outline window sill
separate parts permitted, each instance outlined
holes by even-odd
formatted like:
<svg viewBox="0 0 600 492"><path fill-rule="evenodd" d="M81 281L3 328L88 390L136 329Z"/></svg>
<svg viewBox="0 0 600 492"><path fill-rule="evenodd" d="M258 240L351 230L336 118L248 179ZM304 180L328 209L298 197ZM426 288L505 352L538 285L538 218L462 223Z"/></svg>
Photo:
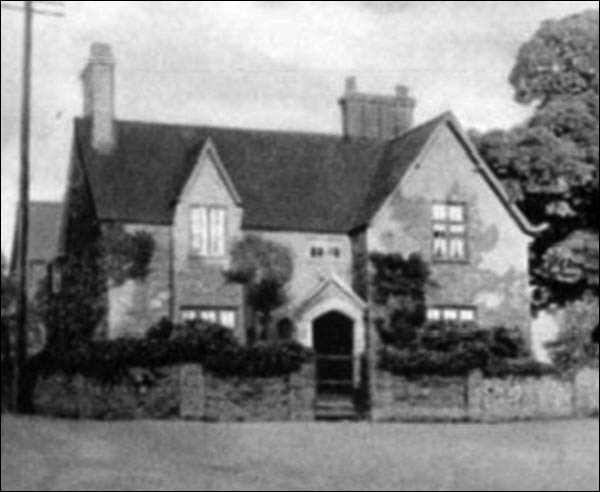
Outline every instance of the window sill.
<svg viewBox="0 0 600 492"><path fill-rule="evenodd" d="M466 266L470 266L471 264L470 260L466 259L462 260L442 259L433 259L431 264L438 265L447 265Z"/></svg>

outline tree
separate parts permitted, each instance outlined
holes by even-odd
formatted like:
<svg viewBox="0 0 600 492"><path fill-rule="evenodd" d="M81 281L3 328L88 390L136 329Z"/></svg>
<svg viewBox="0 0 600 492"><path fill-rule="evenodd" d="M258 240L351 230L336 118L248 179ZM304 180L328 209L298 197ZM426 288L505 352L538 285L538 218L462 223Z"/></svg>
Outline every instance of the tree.
<svg viewBox="0 0 600 492"><path fill-rule="evenodd" d="M589 11L557 21L545 22L533 38L522 46L510 78L517 102L534 106L534 115L523 124L508 131L496 130L483 135L474 134L474 139L483 157L502 180L514 199L534 223L549 223L549 228L536 242L533 249L532 269L534 280L539 289L541 305L552 302L564 302L580 296L587 286L579 281L573 283L573 275L563 276L557 265L567 264L569 253L563 242L577 231L598 232L599 109L598 83L599 45L599 17L597 11Z"/></svg>
<svg viewBox="0 0 600 492"><path fill-rule="evenodd" d="M229 271L225 273L229 281L241 284L245 287L246 298L248 306L252 309L255 315L255 324L252 328L260 339L266 339L272 323L272 315L275 310L284 305L288 300L286 287L293 275L293 260L289 251L286 247L277 243L265 240L258 236L250 235L238 242L232 249L232 262Z"/></svg>

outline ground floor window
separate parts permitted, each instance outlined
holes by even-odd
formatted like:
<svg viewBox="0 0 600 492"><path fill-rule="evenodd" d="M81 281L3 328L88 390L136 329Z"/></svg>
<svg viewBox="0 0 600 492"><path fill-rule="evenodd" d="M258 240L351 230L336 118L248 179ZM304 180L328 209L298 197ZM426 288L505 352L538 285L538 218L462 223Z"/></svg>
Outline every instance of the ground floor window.
<svg viewBox="0 0 600 492"><path fill-rule="evenodd" d="M237 322L237 312L235 309L227 308L182 308L182 319L187 322L197 321L201 321L218 324L227 328L235 329Z"/></svg>
<svg viewBox="0 0 600 492"><path fill-rule="evenodd" d="M474 307L442 306L437 306L428 309L427 315L428 321L433 322L445 321L450 322L470 323L477 321L477 309Z"/></svg>

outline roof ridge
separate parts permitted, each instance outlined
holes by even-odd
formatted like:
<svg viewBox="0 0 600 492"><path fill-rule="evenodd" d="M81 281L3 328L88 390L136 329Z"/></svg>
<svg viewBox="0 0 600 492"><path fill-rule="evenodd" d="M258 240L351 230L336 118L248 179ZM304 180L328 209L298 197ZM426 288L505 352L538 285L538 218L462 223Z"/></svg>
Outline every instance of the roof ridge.
<svg viewBox="0 0 600 492"><path fill-rule="evenodd" d="M149 121L130 119L116 119L115 123L119 124L130 125L148 126L165 128L180 129L202 129L219 131L240 132L280 135L318 137L341 140L345 138L343 135L334 133L316 132L312 132L304 130L289 130L269 128L257 128L237 126L214 125L210 124L192 123L159 122L155 121Z"/></svg>

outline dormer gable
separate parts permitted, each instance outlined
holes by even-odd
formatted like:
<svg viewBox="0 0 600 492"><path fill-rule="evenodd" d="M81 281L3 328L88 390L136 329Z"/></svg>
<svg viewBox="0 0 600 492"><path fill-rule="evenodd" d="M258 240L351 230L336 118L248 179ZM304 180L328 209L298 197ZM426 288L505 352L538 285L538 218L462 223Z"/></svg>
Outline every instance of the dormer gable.
<svg viewBox="0 0 600 492"><path fill-rule="evenodd" d="M242 200L239 193L222 161L216 146L212 139L208 138L202 145L194 168L181 193L179 201L196 202L208 205L230 205L242 207Z"/></svg>

